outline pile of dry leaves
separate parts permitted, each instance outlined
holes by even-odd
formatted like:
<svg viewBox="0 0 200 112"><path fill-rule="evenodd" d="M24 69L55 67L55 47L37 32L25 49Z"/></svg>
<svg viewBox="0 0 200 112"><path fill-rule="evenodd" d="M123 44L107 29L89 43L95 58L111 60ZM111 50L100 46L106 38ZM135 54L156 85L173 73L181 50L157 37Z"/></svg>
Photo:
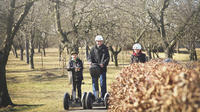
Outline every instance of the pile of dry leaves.
<svg viewBox="0 0 200 112"><path fill-rule="evenodd" d="M167 63L160 60L154 60L143 64L141 63L137 64L133 64L123 69L121 73L117 77L115 82L111 86L110 96L109 101L109 111L117 111L121 112L128 111L135 112L139 111L152 112L195 112L200 111L200 64L196 64L193 68L189 68L180 64L173 62Z"/></svg>

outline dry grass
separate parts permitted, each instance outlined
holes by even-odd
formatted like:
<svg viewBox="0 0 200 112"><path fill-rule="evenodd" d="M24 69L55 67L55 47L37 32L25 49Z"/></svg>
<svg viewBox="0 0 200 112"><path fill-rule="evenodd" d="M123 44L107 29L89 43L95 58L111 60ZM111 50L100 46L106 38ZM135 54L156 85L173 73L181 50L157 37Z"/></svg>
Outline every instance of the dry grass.
<svg viewBox="0 0 200 112"><path fill-rule="evenodd" d="M66 91L71 94L71 85L68 84L67 71L63 71L63 63L59 62L57 49L51 48L53 49L47 49L46 57L43 57L43 68L41 61L41 54L36 52L34 59L35 65L35 69L31 70L28 64L25 63L25 61L21 61L13 56L11 52L8 63L7 68L7 79L8 89L13 102L16 104L22 104L21 106L11 107L0 109L0 112L28 112L58 112L63 111L63 97ZM113 62L110 62L108 69L107 76L108 92L110 85L114 80L116 75L121 71L122 67L129 65L130 56L130 52L125 51L120 54L118 58L119 58L119 67L115 67ZM89 74L88 67L83 51L79 52L82 54L80 57L84 62L84 80L85 84L82 87L82 91L92 91L91 78ZM183 61L188 60L188 54L175 54L175 59ZM54 74L52 75L48 75L44 76L40 74L43 74L47 72ZM70 59L68 55L66 59ZM163 54L162 52L161 56L161 58Z"/></svg>

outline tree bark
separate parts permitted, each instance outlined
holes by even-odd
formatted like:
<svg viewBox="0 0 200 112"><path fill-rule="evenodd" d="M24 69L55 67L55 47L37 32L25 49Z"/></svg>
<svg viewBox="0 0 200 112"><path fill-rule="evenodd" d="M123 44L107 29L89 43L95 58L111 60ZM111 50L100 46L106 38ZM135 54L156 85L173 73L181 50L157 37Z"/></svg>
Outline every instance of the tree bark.
<svg viewBox="0 0 200 112"><path fill-rule="evenodd" d="M6 76L6 67L5 69L8 58L8 54L9 55L8 53L6 57L5 54L2 52L7 52L8 49L4 50L6 51L0 51L0 60L3 60L1 61L0 62L0 107L5 107L9 105L12 105L13 104L9 95L7 87Z"/></svg>
<svg viewBox="0 0 200 112"><path fill-rule="evenodd" d="M147 52L148 56L148 60L151 60L152 58L152 46L148 43L146 47L144 48Z"/></svg>
<svg viewBox="0 0 200 112"><path fill-rule="evenodd" d="M22 46L20 46L20 60L23 60L23 54L24 50Z"/></svg>
<svg viewBox="0 0 200 112"><path fill-rule="evenodd" d="M43 52L44 58L46 55L45 46L44 48L43 46Z"/></svg>
<svg viewBox="0 0 200 112"><path fill-rule="evenodd" d="M40 51L41 47L40 42L39 41L38 44L38 53L42 52Z"/></svg>
<svg viewBox="0 0 200 112"><path fill-rule="evenodd" d="M30 65L31 69L34 69L34 45L33 41L35 34L35 29L34 27L31 31L30 45Z"/></svg>
<svg viewBox="0 0 200 112"><path fill-rule="evenodd" d="M148 57L149 55L148 59L151 60L152 58L152 53L151 55L152 50L150 49L147 50Z"/></svg>
<svg viewBox="0 0 200 112"><path fill-rule="evenodd" d="M195 47L196 49L195 45L195 41L194 43L193 38L189 43L189 50L190 56L189 54L190 61L197 61L197 56L196 51Z"/></svg>
<svg viewBox="0 0 200 112"><path fill-rule="evenodd" d="M114 57L112 51L111 54L111 61L114 62Z"/></svg>
<svg viewBox="0 0 200 112"><path fill-rule="evenodd" d="M11 45L12 47L14 37L19 28L21 23L24 19L28 13L29 11L29 10L33 4L34 1L25 3L25 7L23 12L20 16L19 19L18 19L16 24L14 24L14 20L15 6L15 0L10 0L10 4L8 18L6 35L5 39L3 43L0 47L0 80L0 107L5 107L13 104L11 100L10 96L8 92L7 84L6 79L6 66L8 59L9 53L11 49Z"/></svg>
<svg viewBox="0 0 200 112"><path fill-rule="evenodd" d="M169 58L173 58L173 49L169 47L168 46L165 50L165 57Z"/></svg>
<svg viewBox="0 0 200 112"><path fill-rule="evenodd" d="M179 47L180 41L177 41L176 48L177 51L175 52L180 53L180 51Z"/></svg>
<svg viewBox="0 0 200 112"><path fill-rule="evenodd" d="M62 51L62 46L63 45L59 44L59 63L61 60L62 53L63 49Z"/></svg>
<svg viewBox="0 0 200 112"><path fill-rule="evenodd" d="M17 47L13 44L12 48L13 54L15 57L16 58L18 58Z"/></svg>
<svg viewBox="0 0 200 112"><path fill-rule="evenodd" d="M27 36L24 38L26 38L25 43L26 55L26 63L29 64L29 40Z"/></svg>
<svg viewBox="0 0 200 112"><path fill-rule="evenodd" d="M115 64L115 66L118 66L118 55L116 54L114 54Z"/></svg>

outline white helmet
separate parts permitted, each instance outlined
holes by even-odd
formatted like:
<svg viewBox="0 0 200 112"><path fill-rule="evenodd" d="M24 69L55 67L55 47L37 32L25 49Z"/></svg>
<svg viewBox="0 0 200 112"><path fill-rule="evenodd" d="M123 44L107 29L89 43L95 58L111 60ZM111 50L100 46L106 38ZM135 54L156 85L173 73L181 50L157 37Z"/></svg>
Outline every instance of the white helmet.
<svg viewBox="0 0 200 112"><path fill-rule="evenodd" d="M133 45L132 49L137 49L141 50L142 48L140 44L138 43L137 43Z"/></svg>
<svg viewBox="0 0 200 112"><path fill-rule="evenodd" d="M103 37L100 35L98 35L95 37L95 41L103 41Z"/></svg>

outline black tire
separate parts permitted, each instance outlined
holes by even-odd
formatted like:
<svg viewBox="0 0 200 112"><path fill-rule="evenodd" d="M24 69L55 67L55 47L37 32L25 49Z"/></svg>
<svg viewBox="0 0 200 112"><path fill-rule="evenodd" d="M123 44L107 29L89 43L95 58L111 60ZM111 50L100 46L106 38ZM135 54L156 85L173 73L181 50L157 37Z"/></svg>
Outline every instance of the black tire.
<svg viewBox="0 0 200 112"><path fill-rule="evenodd" d="M106 93L104 96L104 104L106 108L107 110L108 108L108 104L109 106L108 102L109 96L110 96L109 93Z"/></svg>
<svg viewBox="0 0 200 112"><path fill-rule="evenodd" d="M65 93L63 105L65 110L68 110L69 109L69 105L70 95L67 93Z"/></svg>
<svg viewBox="0 0 200 112"><path fill-rule="evenodd" d="M85 99L86 105L87 110L88 109L92 109L93 105L93 94L90 92L88 92L86 96L86 101Z"/></svg>
<svg viewBox="0 0 200 112"><path fill-rule="evenodd" d="M81 104L83 108L83 109L87 109L86 105L86 101L85 101L87 93L85 92L84 92L81 98Z"/></svg>

